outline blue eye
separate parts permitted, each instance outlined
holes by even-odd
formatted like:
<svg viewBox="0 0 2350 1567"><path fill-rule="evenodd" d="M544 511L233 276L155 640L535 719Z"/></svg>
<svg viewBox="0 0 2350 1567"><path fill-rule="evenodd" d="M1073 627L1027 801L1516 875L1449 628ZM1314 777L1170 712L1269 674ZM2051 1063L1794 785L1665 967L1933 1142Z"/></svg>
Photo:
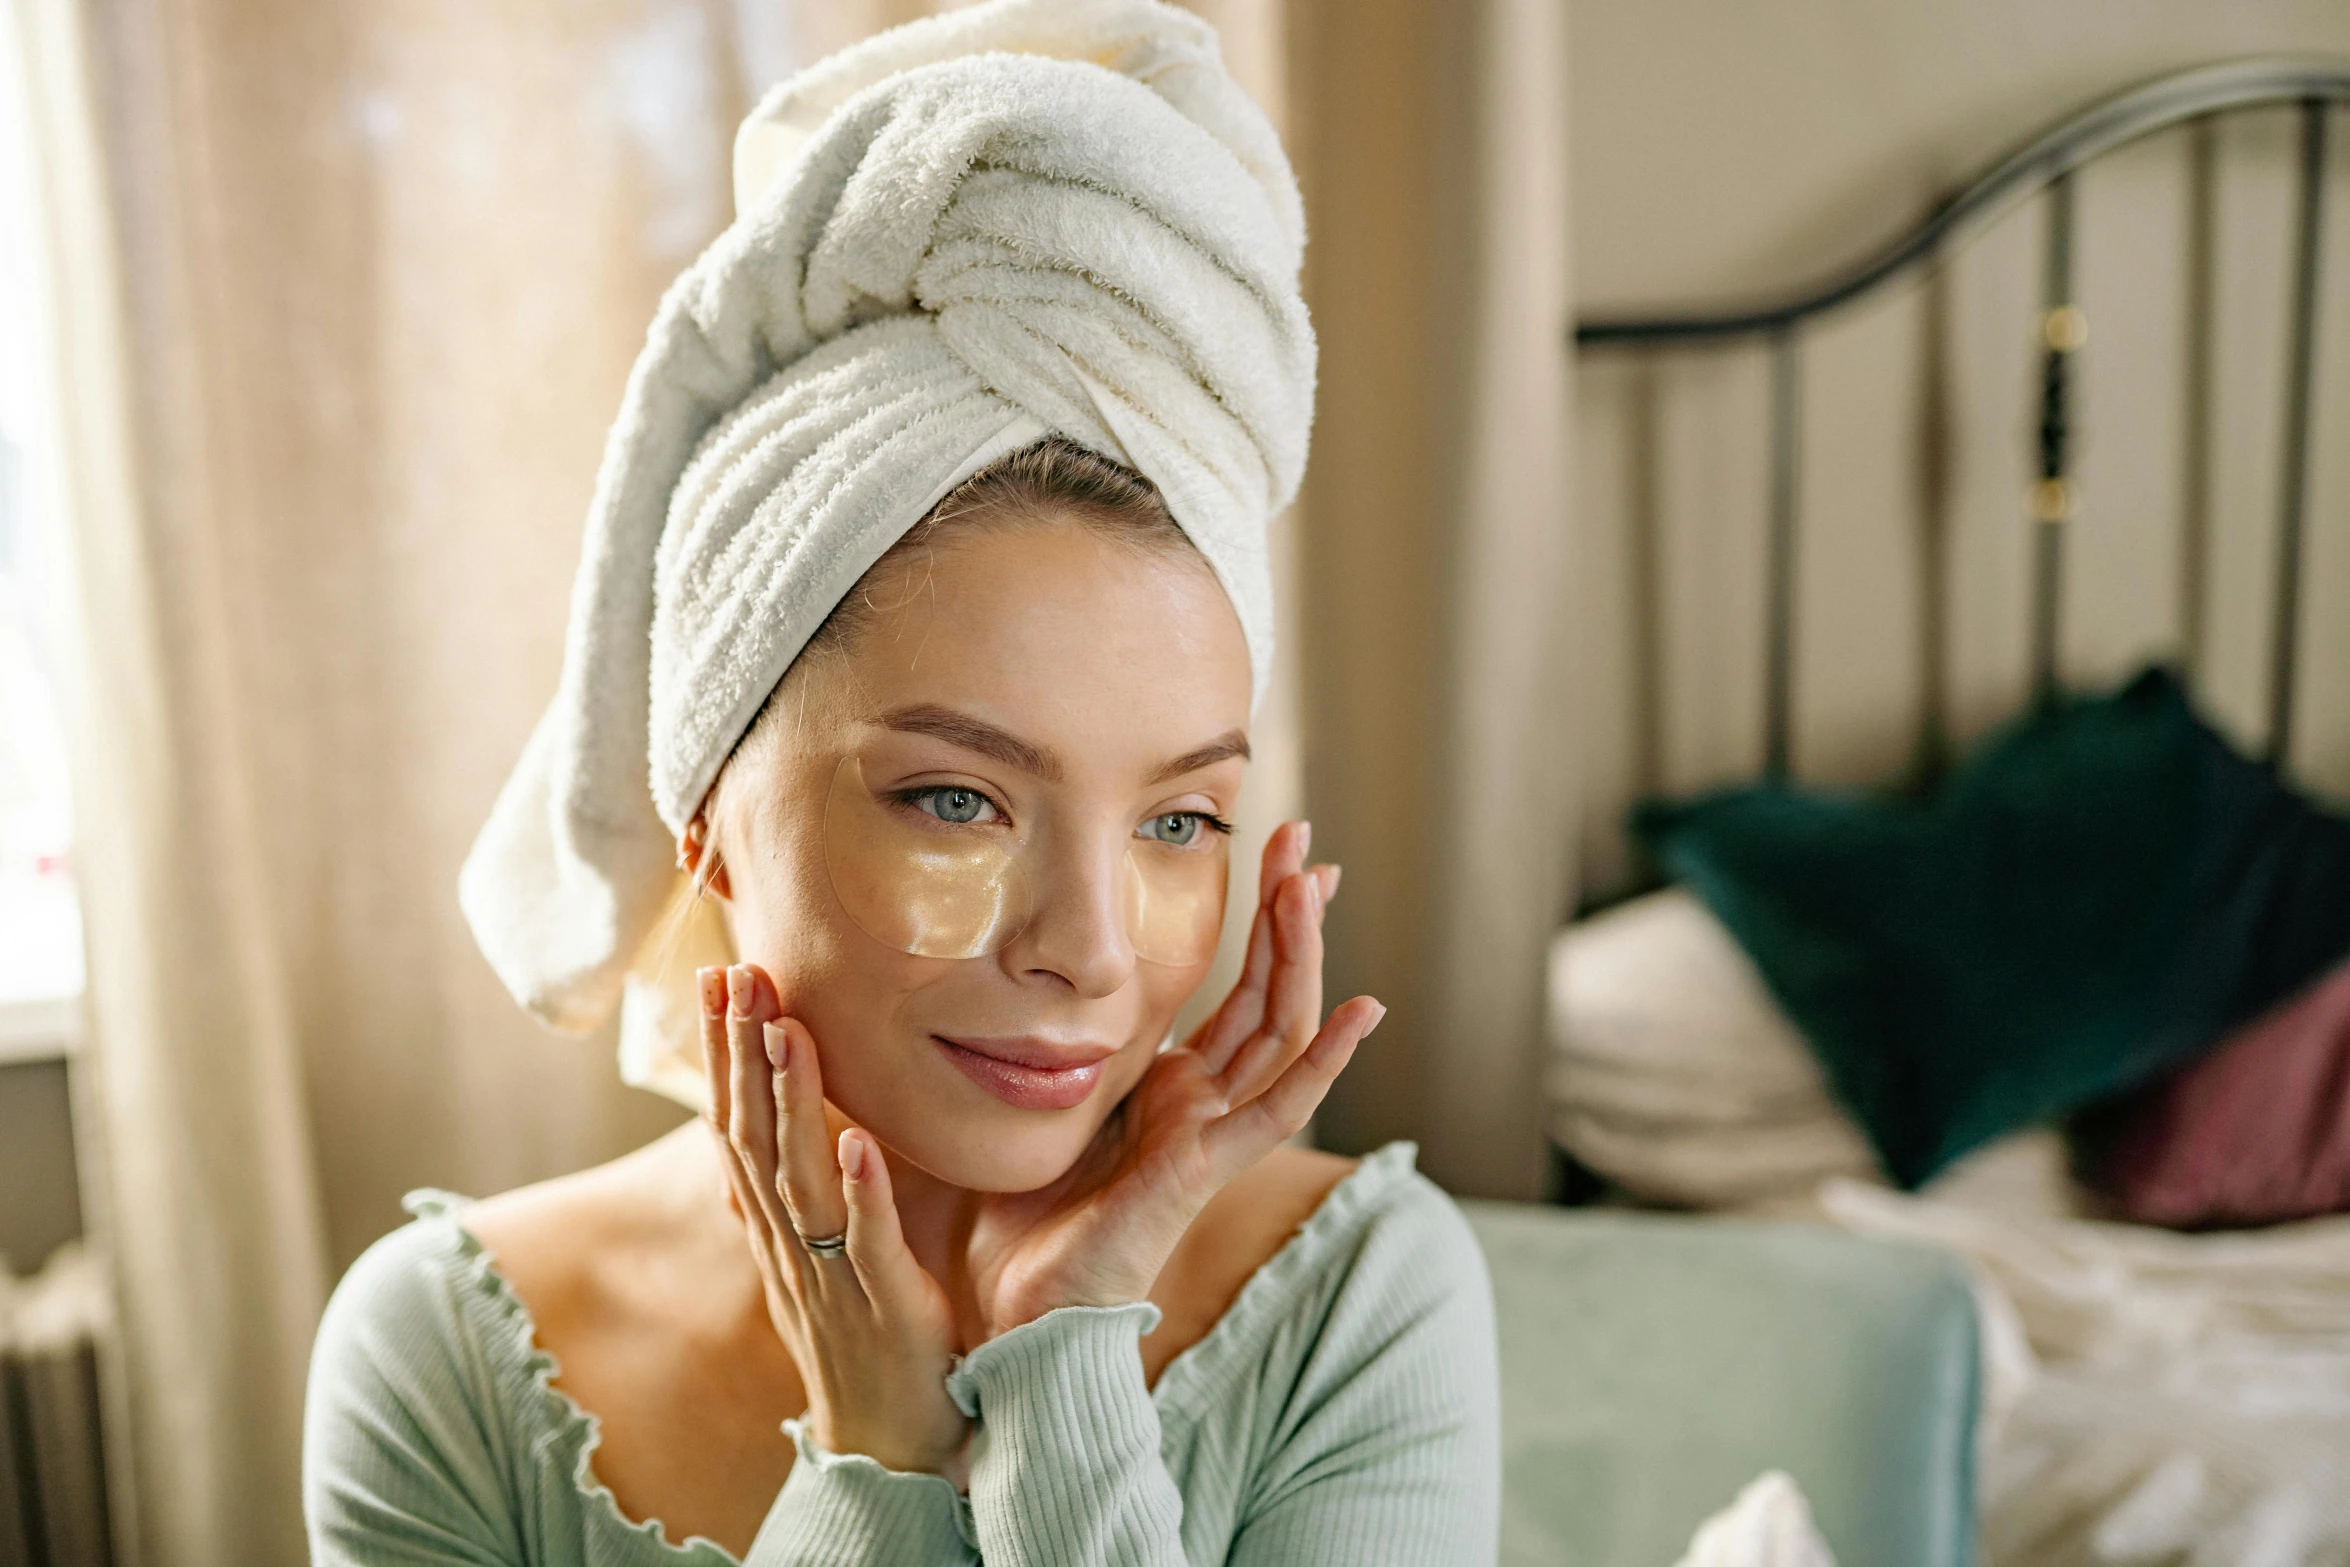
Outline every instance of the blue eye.
<svg viewBox="0 0 2350 1567"><path fill-rule="evenodd" d="M1203 825L1203 818L1197 813L1177 812L1163 814L1149 819L1143 826L1141 835L1172 846L1183 847L1195 842Z"/></svg>
<svg viewBox="0 0 2350 1567"><path fill-rule="evenodd" d="M976 790L956 787L941 787L923 790L912 796L911 802L924 812L943 822L960 825L976 822L993 809L987 798Z"/></svg>

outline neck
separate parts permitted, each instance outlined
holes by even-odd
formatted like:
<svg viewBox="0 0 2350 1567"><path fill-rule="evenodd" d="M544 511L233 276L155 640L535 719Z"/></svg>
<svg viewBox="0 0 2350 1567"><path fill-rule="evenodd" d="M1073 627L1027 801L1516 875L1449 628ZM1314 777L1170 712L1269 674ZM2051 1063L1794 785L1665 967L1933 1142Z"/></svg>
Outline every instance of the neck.
<svg viewBox="0 0 2350 1567"><path fill-rule="evenodd" d="M943 1180L885 1149L895 1208L908 1246L918 1262L945 1288L961 1318L970 1292L965 1266L966 1247L981 1195Z"/></svg>

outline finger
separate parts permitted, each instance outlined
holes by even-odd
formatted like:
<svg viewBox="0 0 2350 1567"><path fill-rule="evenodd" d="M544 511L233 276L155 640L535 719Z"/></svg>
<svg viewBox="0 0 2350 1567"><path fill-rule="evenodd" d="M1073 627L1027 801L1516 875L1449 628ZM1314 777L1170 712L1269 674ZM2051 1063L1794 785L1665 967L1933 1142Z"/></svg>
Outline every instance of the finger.
<svg viewBox="0 0 2350 1567"><path fill-rule="evenodd" d="M1271 912L1260 909L1254 919L1241 975L1216 1011L1201 1025L1190 1044L1211 1073L1220 1073L1263 1021L1266 986L1273 963L1275 942Z"/></svg>
<svg viewBox="0 0 2350 1567"><path fill-rule="evenodd" d="M1304 1128L1361 1040L1376 1028L1386 1009L1370 997L1356 997L1337 1008L1307 1048L1264 1092L1208 1125L1202 1135L1203 1145L1220 1184Z"/></svg>
<svg viewBox="0 0 2350 1567"><path fill-rule="evenodd" d="M747 1147L739 1130L738 1113L746 1096L737 1087L746 1071L745 1052L735 1047L731 1013L732 978L726 968L716 967L703 971L702 1000L705 1069L710 1088L710 1111L708 1115L721 1166L723 1192L731 1212L746 1223L752 1245L763 1257L776 1255L776 1231L783 1223L779 1203L770 1195L762 1196L766 1185L750 1170Z"/></svg>
<svg viewBox="0 0 2350 1567"><path fill-rule="evenodd" d="M761 1210L772 1227L787 1222L775 1192L778 1161L773 1074L764 1039L764 1025L780 1013L771 984L757 967L740 963L727 970L729 1007L725 1023L731 1064L729 1138Z"/></svg>
<svg viewBox="0 0 2350 1567"><path fill-rule="evenodd" d="M780 1059L782 1092L778 1097L780 1164L778 1188L792 1223L801 1235L813 1238L840 1236L847 1222L840 1167L825 1113L819 1053L812 1035L797 1019L780 1019L772 1033Z"/></svg>
<svg viewBox="0 0 2350 1567"><path fill-rule="evenodd" d="M1316 878L1300 874L1284 884L1274 913L1275 957L1268 986L1266 1026L1278 1030L1297 1044L1311 1035L1320 1016L1323 953L1321 888Z"/></svg>
<svg viewBox="0 0 2350 1567"><path fill-rule="evenodd" d="M1279 884L1303 867L1310 849L1312 830L1310 822L1300 820L1285 823L1269 837L1261 860L1259 889L1259 908L1269 908Z"/></svg>
<svg viewBox="0 0 2350 1567"><path fill-rule="evenodd" d="M759 970L748 964L736 964L726 971L728 1004L724 1024L728 1062L726 1123L731 1144L748 1165L755 1169L759 1142L772 1143L772 1130L764 1139L752 1136L754 1129L770 1126L772 1115L771 1097L764 1078L768 1069L762 1037L762 1024L776 1013L762 1004Z"/></svg>
<svg viewBox="0 0 2350 1567"><path fill-rule="evenodd" d="M1285 884L1275 912L1275 957L1263 1021L1220 1074L1227 1101L1237 1104L1255 1096L1312 1037L1321 1007L1323 947L1316 880L1300 874Z"/></svg>
<svg viewBox="0 0 2350 1567"><path fill-rule="evenodd" d="M704 1120L711 1133L720 1159L722 1194L738 1218L755 1211L756 1197L745 1189L740 1176L740 1163L730 1146L727 1122L729 1113L731 1060L726 1035L727 979L724 966L708 966L697 971L706 1098ZM750 1210L742 1206L747 1199L755 1204Z"/></svg>
<svg viewBox="0 0 2350 1567"><path fill-rule="evenodd" d="M908 1310L920 1299L921 1268L905 1242L894 1204L894 1195L885 1159L869 1134L852 1127L842 1132L837 1143L837 1158L843 1177L848 1258L866 1295L885 1315Z"/></svg>
<svg viewBox="0 0 2350 1567"><path fill-rule="evenodd" d="M1269 837L1262 857L1257 906L1243 968L1231 992L1196 1038L1193 1046L1210 1072L1221 1072L1235 1052L1263 1022L1265 995L1275 959L1274 910L1280 888L1301 867L1312 836L1309 822L1286 822Z"/></svg>
<svg viewBox="0 0 2350 1567"><path fill-rule="evenodd" d="M726 970L719 965L702 968L697 973L701 1003L702 1041L708 1103L706 1116L723 1143L728 1114L730 1064L725 1027L727 996Z"/></svg>
<svg viewBox="0 0 2350 1567"><path fill-rule="evenodd" d="M1260 998L1271 971L1273 956L1271 919L1281 886L1303 867L1311 838L1311 824L1302 820L1284 823L1269 836L1261 858L1257 906L1253 917L1250 949L1234 993L1252 989Z"/></svg>

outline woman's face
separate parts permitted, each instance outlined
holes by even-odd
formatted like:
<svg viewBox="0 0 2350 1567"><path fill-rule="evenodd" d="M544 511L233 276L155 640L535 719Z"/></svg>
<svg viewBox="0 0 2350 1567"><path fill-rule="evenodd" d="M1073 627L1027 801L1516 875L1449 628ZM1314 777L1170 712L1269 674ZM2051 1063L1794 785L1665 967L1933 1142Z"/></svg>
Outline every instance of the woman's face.
<svg viewBox="0 0 2350 1567"><path fill-rule="evenodd" d="M1143 1072L1211 960L1213 939L1173 940L1135 915L1136 868L1195 890L1225 847L1217 825L1232 820L1243 775L1251 689L1248 648L1229 600L1199 557L1111 540L1072 519L977 526L887 563L865 586L871 611L844 648L805 659L786 681L780 716L734 759L713 804L712 832L739 957L764 968L817 1042L827 1097L900 1156L959 1187L1003 1191L1034 1190L1064 1173ZM1017 862L1017 917L1000 921L983 957L920 956L889 900L922 880L914 859L879 877L862 860L894 846Z"/></svg>

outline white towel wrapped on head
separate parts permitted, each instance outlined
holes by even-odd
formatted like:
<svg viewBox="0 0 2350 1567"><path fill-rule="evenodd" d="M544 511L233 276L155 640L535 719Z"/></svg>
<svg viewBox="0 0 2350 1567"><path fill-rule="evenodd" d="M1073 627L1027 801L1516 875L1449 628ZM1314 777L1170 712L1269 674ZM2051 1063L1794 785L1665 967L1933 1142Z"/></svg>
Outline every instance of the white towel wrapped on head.
<svg viewBox="0 0 2350 1567"><path fill-rule="evenodd" d="M737 220L671 287L660 306L605 449L572 605L561 684L460 875L460 900L486 956L518 1000L556 1026L585 1031L607 1018L654 924L676 894L675 842L772 687L841 596L946 491L993 458L1058 433L1152 478L1232 598L1262 696L1273 650L1266 523L1296 492L1310 426L1315 348L1297 285L1304 230L1295 185L1270 125L1222 68L1210 27L1155 0L994 0L869 39L771 91L737 137Z"/></svg>

